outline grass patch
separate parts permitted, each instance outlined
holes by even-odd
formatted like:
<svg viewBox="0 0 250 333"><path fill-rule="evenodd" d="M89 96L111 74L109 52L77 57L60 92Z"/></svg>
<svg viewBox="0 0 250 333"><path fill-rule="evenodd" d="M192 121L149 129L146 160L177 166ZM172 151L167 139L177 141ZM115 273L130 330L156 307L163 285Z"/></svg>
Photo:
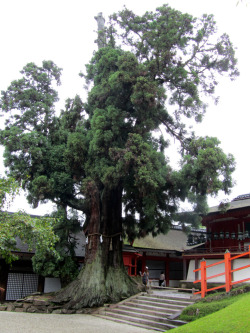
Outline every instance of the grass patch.
<svg viewBox="0 0 250 333"><path fill-rule="evenodd" d="M190 323L172 330L170 332L177 333L228 333L245 333L250 332L250 306L249 308L250 300L250 293L246 293L246 294L234 296L231 298L235 298L235 301L229 305L227 307L213 313Z"/></svg>

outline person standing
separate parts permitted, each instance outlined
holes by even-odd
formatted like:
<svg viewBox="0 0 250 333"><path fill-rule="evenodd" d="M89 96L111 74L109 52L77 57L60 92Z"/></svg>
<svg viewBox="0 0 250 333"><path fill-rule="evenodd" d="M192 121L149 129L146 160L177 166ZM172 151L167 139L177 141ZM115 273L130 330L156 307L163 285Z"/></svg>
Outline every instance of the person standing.
<svg viewBox="0 0 250 333"><path fill-rule="evenodd" d="M159 286L165 286L165 275L163 271L162 271L160 275L159 282Z"/></svg>
<svg viewBox="0 0 250 333"><path fill-rule="evenodd" d="M149 277L149 273L148 268L146 265L145 270L142 276L142 282L146 287L148 285Z"/></svg>

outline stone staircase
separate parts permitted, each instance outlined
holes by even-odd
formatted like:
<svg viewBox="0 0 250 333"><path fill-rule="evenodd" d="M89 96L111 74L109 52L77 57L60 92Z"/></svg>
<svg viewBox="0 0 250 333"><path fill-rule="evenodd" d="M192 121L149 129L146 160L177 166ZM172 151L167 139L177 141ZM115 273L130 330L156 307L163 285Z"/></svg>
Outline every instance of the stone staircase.
<svg viewBox="0 0 250 333"><path fill-rule="evenodd" d="M176 319L185 307L195 302L189 298L192 296L188 294L171 293L167 294L157 293L150 294L146 293L141 293L115 305L103 308L99 313L95 314L96 316L122 323L125 323L147 329L163 332L181 325L186 324L186 322Z"/></svg>

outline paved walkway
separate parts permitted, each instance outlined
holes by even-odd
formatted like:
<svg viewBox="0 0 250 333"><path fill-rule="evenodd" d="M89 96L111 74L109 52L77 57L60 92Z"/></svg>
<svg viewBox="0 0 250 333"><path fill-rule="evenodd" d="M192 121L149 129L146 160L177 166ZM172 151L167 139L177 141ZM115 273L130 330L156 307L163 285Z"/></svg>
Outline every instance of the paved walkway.
<svg viewBox="0 0 250 333"><path fill-rule="evenodd" d="M74 314L70 315L60 314L38 314L0 311L0 333L94 333L137 333L154 333L157 331L140 328L130 325L118 323L108 320L89 315L81 314ZM160 289L155 289L149 291L154 294L165 295L176 297L190 298L190 294L177 292L176 290Z"/></svg>
<svg viewBox="0 0 250 333"><path fill-rule="evenodd" d="M54 314L38 314L24 313L1 311L0 314L0 333L94 333L134 333L155 333L156 331L140 328L130 325L118 323L89 315L81 314L66 315Z"/></svg>
<svg viewBox="0 0 250 333"><path fill-rule="evenodd" d="M191 292L179 291L177 289L157 288L159 289L154 289L150 290L151 293L155 295L168 296L181 298L185 299L185 298L189 299L192 295L192 293Z"/></svg>

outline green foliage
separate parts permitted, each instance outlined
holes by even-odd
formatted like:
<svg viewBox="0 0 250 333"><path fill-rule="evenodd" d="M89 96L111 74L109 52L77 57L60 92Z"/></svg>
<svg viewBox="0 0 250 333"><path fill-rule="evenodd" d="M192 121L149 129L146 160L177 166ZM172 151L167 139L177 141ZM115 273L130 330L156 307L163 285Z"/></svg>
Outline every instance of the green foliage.
<svg viewBox="0 0 250 333"><path fill-rule="evenodd" d="M230 193L230 189L233 185L231 175L235 168L235 163L234 158L231 154L226 155L219 146L220 142L216 138L208 137L203 138L197 138L191 139L188 143L188 149L183 151L181 163L181 169L178 175L178 182L185 184L182 189L183 193L181 194L189 199L189 201L195 204L194 211L206 213L206 201L204 201L207 194L217 195L219 190L223 190L226 194Z"/></svg>
<svg viewBox="0 0 250 333"><path fill-rule="evenodd" d="M198 303L188 307L189 308L184 309L180 317L181 320L188 321L192 321L200 318L220 310L226 307L231 304L238 299L224 299L222 300L209 303Z"/></svg>
<svg viewBox="0 0 250 333"><path fill-rule="evenodd" d="M165 85L166 89L169 93L168 99L171 104L177 106L175 113L177 117L184 115L188 117L193 117L197 120L201 120L206 107L205 103L201 100L201 93L212 95L218 82L216 74L228 73L232 79L239 75L236 65L235 52L232 44L226 34L222 35L215 44L213 40L216 31L216 27L213 15L203 15L200 19L195 18L188 14L184 14L164 4L162 7L157 8L156 12L146 12L143 16L138 16L129 10L125 9L117 14L114 14L111 21L114 27L118 26L116 33L116 37L126 44L131 46L136 56L146 67L155 81Z"/></svg>
<svg viewBox="0 0 250 333"><path fill-rule="evenodd" d="M152 233L167 232L173 220L178 219L183 223L190 221L190 217L178 214L180 203L188 199L195 207L191 217L193 222L198 223L198 215L206 210L206 195L216 195L220 189L228 193L233 184L231 175L235 166L233 156L224 154L215 138L200 138L188 132L185 125L185 117L201 121L206 108L205 95L213 95L220 74L227 74L232 80L238 76L234 48L227 35L223 35L215 42L216 26L212 15L205 15L198 19L164 5L153 12L147 12L140 17L127 9L111 16L106 32L107 46L99 49L86 67L86 74L82 75L91 87L86 103L82 102L79 96L67 100L60 114L55 113L54 104L57 100L57 94L54 88L55 83L59 84L61 70L52 61L45 61L41 68L32 63L24 67L21 79L14 81L2 95L0 107L8 116L5 128L0 131L0 143L5 146L5 163L11 176L22 183L22 187L28 191L28 200L35 207L41 202L52 201L59 207L76 209L84 214L86 225L91 221L93 195L90 189L97 190L100 209L100 228L104 227L104 216L115 229L122 219L124 233L130 239ZM173 170L166 155L170 137L181 144L180 169ZM115 191L121 201L107 203ZM155 136L158 130L163 130L165 135ZM126 213L122 218L121 202ZM112 206L112 214L107 205ZM104 215L108 210L111 216ZM126 51L122 48L125 43Z"/></svg>
<svg viewBox="0 0 250 333"><path fill-rule="evenodd" d="M38 251L42 257L46 253L50 253L51 257L58 258L58 254L55 248L55 244L58 239L53 230L55 222L55 219L49 218L40 218L32 217L21 211L17 213L10 214L4 211L3 210L3 205L6 204L6 200L11 200L17 192L19 188L17 183L12 178L0 178L0 253L1 257L8 263L10 263L18 258L12 251L18 250L16 243L17 237L24 243L28 245L28 249Z"/></svg>
<svg viewBox="0 0 250 333"><path fill-rule="evenodd" d="M78 268L75 259L75 250L76 242L74 235L80 231L80 224L77 216L73 213L71 218L67 218L62 211L55 212L49 217L33 217L21 211L17 213L10 214L2 210L3 206L13 199L20 189L17 183L11 178L0 178L0 255L6 262L10 263L19 257L12 252L18 250L16 243L18 237L23 243L28 245L28 249L36 253L32 258L33 267L34 271L43 276L48 276L61 277L62 283L66 284L76 277L78 273ZM42 179L40 185L40 190L43 191L42 186Z"/></svg>
<svg viewBox="0 0 250 333"><path fill-rule="evenodd" d="M17 193L18 195L19 189L18 183L13 180L15 179L9 178L4 178L0 177L0 209L2 209L4 205L6 205L8 206L9 201L13 200L13 199Z"/></svg>
<svg viewBox="0 0 250 333"><path fill-rule="evenodd" d="M75 256L75 248L77 245L75 236L80 231L80 227L79 220L77 215L73 213L69 219L63 210L58 210L50 215L57 221L53 229L55 234L58 238L55 244L55 248L57 252L57 257L53 256L49 250L45 253L38 250L32 258L32 262L34 271L43 276L47 276L60 277L63 285L66 285L76 277L78 273L78 267Z"/></svg>

